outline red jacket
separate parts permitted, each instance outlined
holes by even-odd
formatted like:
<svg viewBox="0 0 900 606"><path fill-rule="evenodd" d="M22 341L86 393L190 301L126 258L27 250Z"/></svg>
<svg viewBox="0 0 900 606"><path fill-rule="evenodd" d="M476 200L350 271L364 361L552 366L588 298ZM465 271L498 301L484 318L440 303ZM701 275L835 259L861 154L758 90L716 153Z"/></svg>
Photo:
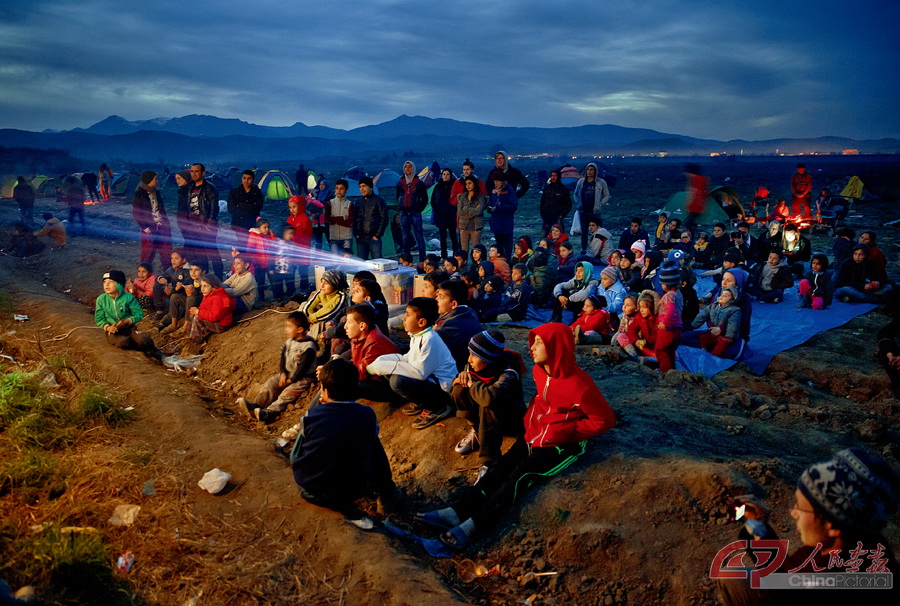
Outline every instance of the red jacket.
<svg viewBox="0 0 900 606"><path fill-rule="evenodd" d="M296 215L289 215L285 221L295 229L293 240L295 243L308 248L311 242L313 230L313 226L311 221L305 213L301 212Z"/></svg>
<svg viewBox="0 0 900 606"><path fill-rule="evenodd" d="M583 332L594 331L602 335L609 335L611 331L609 320L609 313L603 309L596 309L589 314L582 312L571 326L572 330L577 326L581 326Z"/></svg>
<svg viewBox="0 0 900 606"><path fill-rule="evenodd" d="M224 327L232 326L233 322L233 317L232 313L235 305L234 299L227 294L224 288L221 287L214 290L208 295L204 296L200 304L197 315L201 319L217 323Z"/></svg>
<svg viewBox="0 0 900 606"><path fill-rule="evenodd" d="M615 416L596 384L587 373L576 366L574 339L570 328L560 323L548 323L531 330L529 334L529 343L533 345L536 335L541 338L547 348L549 375L542 365L534 365L533 372L537 392L525 416L525 438L529 445L535 447L559 446L576 443L601 435L615 426Z"/></svg>
<svg viewBox="0 0 900 606"><path fill-rule="evenodd" d="M247 244L247 248L253 264L257 267L263 269L268 269L269 265L269 251L272 246L272 241L276 240L275 234L270 231L266 234L262 234L257 228L252 228L249 232Z"/></svg>
<svg viewBox="0 0 900 606"><path fill-rule="evenodd" d="M634 344L637 340L641 339L645 340L647 344L644 350L654 350L658 328L658 321L657 316L651 315L646 318L639 312L633 317L628 329L627 336L629 344Z"/></svg>
<svg viewBox="0 0 900 606"><path fill-rule="evenodd" d="M365 340L355 340L351 341L351 358L353 363L357 368L359 372L360 381L372 378L366 370L366 367L381 355L400 352L391 340L387 337L375 326L367 336Z"/></svg>

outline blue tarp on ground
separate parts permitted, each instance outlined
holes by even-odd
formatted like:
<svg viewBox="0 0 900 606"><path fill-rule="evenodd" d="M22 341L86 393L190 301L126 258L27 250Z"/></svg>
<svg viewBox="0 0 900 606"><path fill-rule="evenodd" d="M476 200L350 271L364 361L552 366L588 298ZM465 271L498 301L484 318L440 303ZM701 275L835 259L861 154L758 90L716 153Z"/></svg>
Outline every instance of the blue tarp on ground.
<svg viewBox="0 0 900 606"><path fill-rule="evenodd" d="M805 342L818 333L843 325L852 319L878 307L872 304L844 303L836 300L826 310L797 309L798 298L796 286L785 291L784 300L776 305L754 302L751 323L751 336L739 361L745 363L755 374L762 374L775 355ZM683 346L677 350L676 361L677 368L703 374L710 377L734 365L736 361L718 358L700 349ZM699 278L695 288L699 296L709 292L714 285L712 278Z"/></svg>

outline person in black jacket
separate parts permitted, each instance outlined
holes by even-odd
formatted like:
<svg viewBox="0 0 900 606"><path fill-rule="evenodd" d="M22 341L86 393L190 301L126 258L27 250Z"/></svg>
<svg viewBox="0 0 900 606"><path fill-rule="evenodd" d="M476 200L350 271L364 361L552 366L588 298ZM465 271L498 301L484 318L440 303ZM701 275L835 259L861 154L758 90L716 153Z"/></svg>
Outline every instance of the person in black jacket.
<svg viewBox="0 0 900 606"><path fill-rule="evenodd" d="M13 196L20 208L21 222L32 228L33 220L33 210L35 198L35 193L33 188L23 176L17 176L17 184L13 190Z"/></svg>
<svg viewBox="0 0 900 606"><path fill-rule="evenodd" d="M426 252L422 220L422 213L428 204L428 195L427 186L416 176L416 166L410 161L406 161L403 166L403 174L396 187L396 191L402 237L399 249L401 253L411 253L414 238L418 249L420 263L424 259Z"/></svg>
<svg viewBox="0 0 900 606"><path fill-rule="evenodd" d="M448 168L444 168L441 172L441 180L435 186L432 193L431 202L433 214L433 223L439 230L439 236L442 258L447 258L447 240L449 235L451 256L459 247L459 240L457 230L457 199L451 196L454 183L452 171Z"/></svg>
<svg viewBox="0 0 900 606"><path fill-rule="evenodd" d="M469 338L483 330L477 315L468 304L468 287L460 280L445 280L439 284L435 294L435 299L438 305L439 316L434 326L434 330L441 338L451 353L457 365L457 371L461 371L467 364Z"/></svg>
<svg viewBox="0 0 900 606"><path fill-rule="evenodd" d="M516 195L516 200L521 200L530 188L531 185L527 178L517 169L509 164L506 152L500 149L494 156L495 164L495 168L491 170L485 182L489 185L493 184L497 174L501 173L505 175L505 181L512 187Z"/></svg>
<svg viewBox="0 0 900 606"><path fill-rule="evenodd" d="M132 213L141 230L141 248L140 263L152 263L155 254L159 254L161 266L165 268L165 263L170 260L172 249L171 227L165 209L162 194L158 189L158 178L156 173L152 171L144 171L141 175L141 180L133 195L132 206Z"/></svg>
<svg viewBox="0 0 900 606"><path fill-rule="evenodd" d="M560 171L554 169L550 174L548 183L541 194L540 207L540 212L542 220L542 234L548 234L554 224L563 224L572 207L572 200L571 193L568 189L560 180Z"/></svg>
<svg viewBox="0 0 900 606"><path fill-rule="evenodd" d="M380 507L386 511L393 506L396 491L387 457L378 436L378 426L373 409L354 401L359 381L358 370L350 361L339 358L326 363L318 372L321 388L318 406L309 409L302 419L299 434L293 446L290 457L294 477L302 497L312 504L339 511L358 526L371 528L370 523L354 506L353 502L371 492L378 494Z"/></svg>
<svg viewBox="0 0 900 606"><path fill-rule="evenodd" d="M199 257L205 260L207 270L212 266L213 273L222 280L223 276L223 263L217 247L218 219L219 210L218 193L215 187L205 179L205 165L198 163L191 165L190 174L190 182L186 188L187 217L190 230L189 236L185 236L186 244L190 236L191 242L188 255L192 257Z"/></svg>
<svg viewBox="0 0 900 606"><path fill-rule="evenodd" d="M242 184L230 191L227 204L228 211L231 215L231 225L233 231L245 233L250 229L256 227L256 223L264 204L264 197L260 189L254 182L255 172L249 169L242 172Z"/></svg>
<svg viewBox="0 0 900 606"><path fill-rule="evenodd" d="M363 260L382 257L382 239L388 225L388 211L384 199L377 195L373 194L373 180L369 177L364 177L358 182L361 195L355 202L353 231L357 245L357 255Z"/></svg>

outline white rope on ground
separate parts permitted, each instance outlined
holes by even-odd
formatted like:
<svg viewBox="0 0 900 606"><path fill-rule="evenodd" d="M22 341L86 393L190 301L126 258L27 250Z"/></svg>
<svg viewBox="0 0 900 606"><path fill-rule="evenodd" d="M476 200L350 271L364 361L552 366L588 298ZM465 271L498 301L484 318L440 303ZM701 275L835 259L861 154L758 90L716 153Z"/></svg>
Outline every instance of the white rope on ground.
<svg viewBox="0 0 900 606"><path fill-rule="evenodd" d="M72 332L79 329L86 328L92 328L97 329L101 328L95 325L91 326L79 326L72 329L65 334L47 339L47 341L59 341L64 339L71 335Z"/></svg>
<svg viewBox="0 0 900 606"><path fill-rule="evenodd" d="M264 315L267 313L290 314L297 310L280 311L273 308L271 308L263 311L254 316L247 318L243 318L235 323L240 324L244 322L248 322Z"/></svg>

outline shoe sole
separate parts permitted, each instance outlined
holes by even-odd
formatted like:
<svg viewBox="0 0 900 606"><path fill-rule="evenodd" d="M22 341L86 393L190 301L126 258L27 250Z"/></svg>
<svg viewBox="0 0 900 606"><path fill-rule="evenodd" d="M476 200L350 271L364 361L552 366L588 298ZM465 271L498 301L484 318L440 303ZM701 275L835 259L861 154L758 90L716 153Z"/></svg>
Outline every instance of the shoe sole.
<svg viewBox="0 0 900 606"><path fill-rule="evenodd" d="M423 418L413 423L412 427L419 430L427 428L440 422L450 417L451 413L449 411L433 418L421 417Z"/></svg>

